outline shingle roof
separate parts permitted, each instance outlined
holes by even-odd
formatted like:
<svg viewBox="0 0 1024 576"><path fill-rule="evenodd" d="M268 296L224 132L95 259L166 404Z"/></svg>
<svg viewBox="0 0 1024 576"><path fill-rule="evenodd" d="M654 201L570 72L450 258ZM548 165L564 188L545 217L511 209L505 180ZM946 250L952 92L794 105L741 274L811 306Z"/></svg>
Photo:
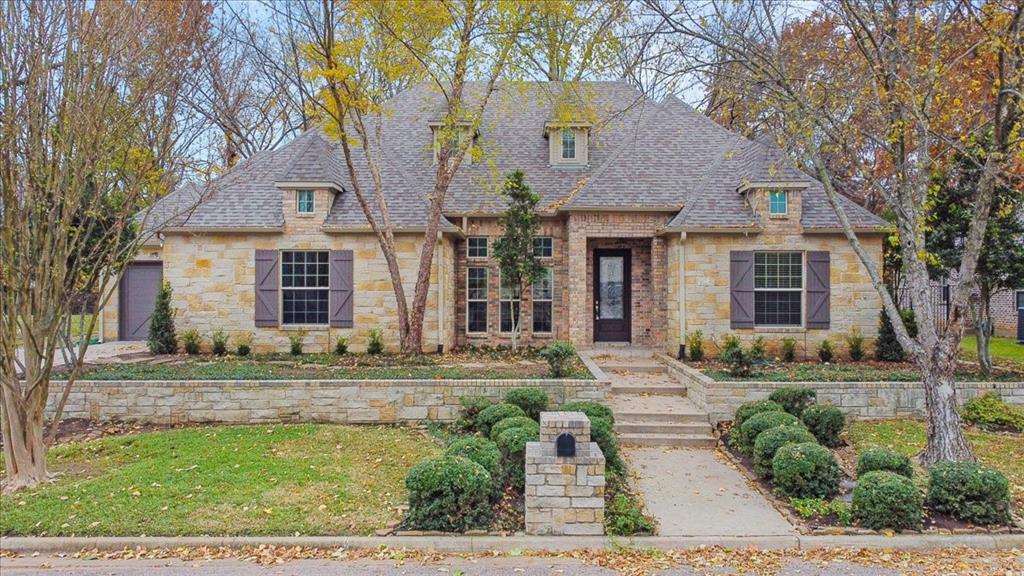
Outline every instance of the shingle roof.
<svg viewBox="0 0 1024 576"><path fill-rule="evenodd" d="M749 140L727 130L674 97L656 103L624 82L538 83L499 83L491 97L477 132L480 160L463 163L450 185L445 204L445 215L498 214L505 208L496 188L508 170L524 170L527 182L540 196L543 211L568 211L580 209L653 209L677 212L669 227L753 227L759 223L737 189L749 182L805 182L802 223L809 228L834 228L840 226L818 182L796 169L775 145ZM361 227L367 224L352 192L352 185L338 145L321 129L312 129L277 150L259 153L212 182L205 199L182 226L186 228L278 228L282 227L282 194L275 181L336 182L343 191L337 195L324 224L327 228ZM443 117L443 99L428 84L407 89L391 100L381 118L381 174L391 219L397 227L415 228L424 226L435 175L432 123ZM545 124L561 118L590 123L589 165L573 167L551 166ZM368 200L373 198L372 182L363 150L352 148L357 176ZM844 197L843 204L855 226L878 226L884 222ZM482 94L482 84L467 85L466 108L471 110ZM447 220L443 227L455 230Z"/></svg>

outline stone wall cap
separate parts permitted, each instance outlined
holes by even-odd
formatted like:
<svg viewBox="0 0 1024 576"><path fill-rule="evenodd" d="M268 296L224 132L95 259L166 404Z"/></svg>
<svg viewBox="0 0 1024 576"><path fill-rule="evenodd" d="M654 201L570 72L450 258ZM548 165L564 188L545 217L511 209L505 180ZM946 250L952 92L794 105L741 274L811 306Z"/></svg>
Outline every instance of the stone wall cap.
<svg viewBox="0 0 1024 576"><path fill-rule="evenodd" d="M590 423L589 419L583 412L573 411L551 411L540 413L540 427L555 427L559 428L566 427L581 427Z"/></svg>

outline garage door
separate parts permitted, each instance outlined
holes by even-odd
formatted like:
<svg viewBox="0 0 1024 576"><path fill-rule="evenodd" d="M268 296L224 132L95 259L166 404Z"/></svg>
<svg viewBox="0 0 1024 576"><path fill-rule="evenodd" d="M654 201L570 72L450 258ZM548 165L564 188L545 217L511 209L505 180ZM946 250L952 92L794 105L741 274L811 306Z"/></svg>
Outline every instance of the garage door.
<svg viewBox="0 0 1024 576"><path fill-rule="evenodd" d="M145 340L148 336L149 323L154 310L156 297L162 281L162 262L137 262L129 265L121 281L119 288L119 336L121 340Z"/></svg>

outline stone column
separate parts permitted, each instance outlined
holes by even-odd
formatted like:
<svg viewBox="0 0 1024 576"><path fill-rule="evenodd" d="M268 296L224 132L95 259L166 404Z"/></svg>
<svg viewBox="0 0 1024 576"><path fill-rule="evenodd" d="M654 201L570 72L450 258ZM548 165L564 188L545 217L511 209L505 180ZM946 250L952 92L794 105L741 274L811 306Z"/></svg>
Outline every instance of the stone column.
<svg viewBox="0 0 1024 576"><path fill-rule="evenodd" d="M604 528L605 458L597 444L590 441L590 421L582 412L543 412L540 417L540 441L527 443L525 460L526 476L525 499L526 533L536 535L603 535ZM570 435L575 443L575 454L571 456L557 456L556 446L559 437L564 434Z"/></svg>

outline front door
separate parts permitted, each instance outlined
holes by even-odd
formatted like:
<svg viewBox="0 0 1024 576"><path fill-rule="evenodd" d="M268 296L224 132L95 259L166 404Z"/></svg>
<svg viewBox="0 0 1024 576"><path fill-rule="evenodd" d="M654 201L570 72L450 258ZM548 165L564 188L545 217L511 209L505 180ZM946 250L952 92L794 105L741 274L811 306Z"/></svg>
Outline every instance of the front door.
<svg viewBox="0 0 1024 576"><path fill-rule="evenodd" d="M606 249L594 251L594 342L629 342L631 338L631 258L629 250L619 250Z"/></svg>
<svg viewBox="0 0 1024 576"><path fill-rule="evenodd" d="M158 262L135 262L128 265L119 285L119 340L145 340L148 336L150 319L154 311L157 294L160 288L162 279L162 264Z"/></svg>

